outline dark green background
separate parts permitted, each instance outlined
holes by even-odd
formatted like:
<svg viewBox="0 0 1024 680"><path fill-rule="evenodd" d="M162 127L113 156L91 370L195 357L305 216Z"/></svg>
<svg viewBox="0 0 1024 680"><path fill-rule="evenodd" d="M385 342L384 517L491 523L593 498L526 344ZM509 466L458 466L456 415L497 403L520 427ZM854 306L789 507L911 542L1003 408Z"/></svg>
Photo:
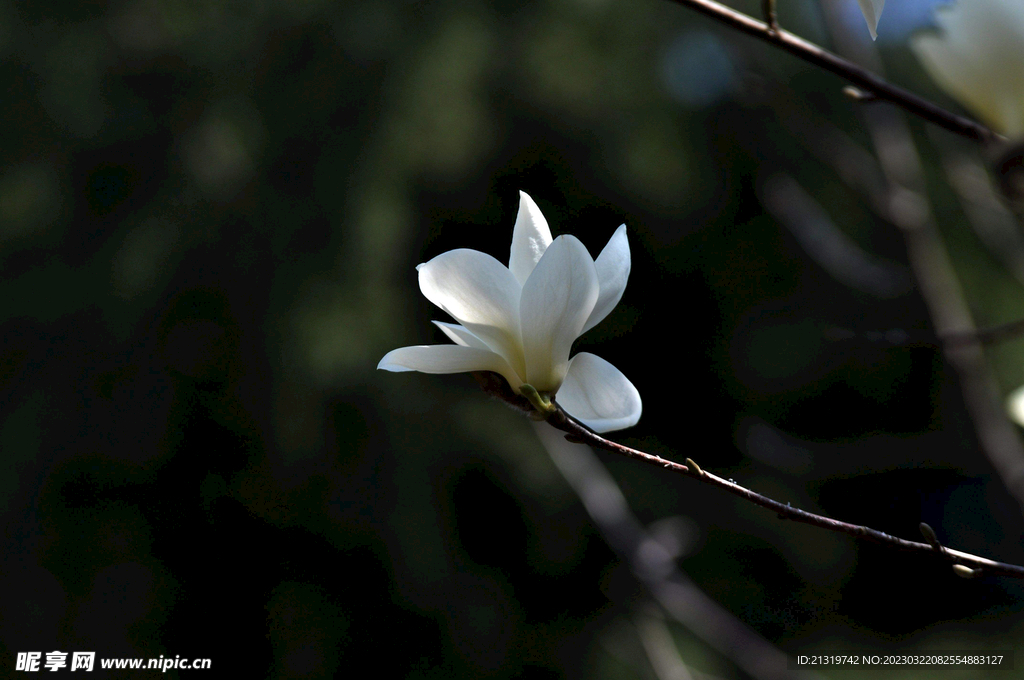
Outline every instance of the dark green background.
<svg viewBox="0 0 1024 680"><path fill-rule="evenodd" d="M351 677L356 673L386 677L652 678L629 619L648 597L598 534L522 417L482 394L471 377L376 373L378 359L398 346L446 342L429 321L446 318L419 294L413 266L451 248L472 247L506 260L520 188L535 198L556 233L573 233L596 255L619 224L627 223L634 271L614 314L576 343L619 366L645 399L641 423L616 438L679 461L690 455L706 468L785 501L912 539L926 520L950 546L1022 563L1020 509L1000 485L976 442L955 378L934 346L892 347L865 339L831 340L826 329L929 331L927 312L913 287L884 300L840 285L762 206L764 183L777 172L794 176L853 240L910 282L900 235L812 154L809 131L838 131L869 147L857 105L841 96L842 81L717 27L676 4L651 0L223 1L127 0L120 2L0 2L0 451L0 506L3 522L0 646L6 674L19 651L96 651L98 655L211 657L215 677ZM824 648L897 649L1016 646L1021 638L1021 585L999 578L958 580L947 567L790 523L710 488L601 453L641 520L689 517L699 538L681 568L735 615L791 654ZM969 232L921 123L910 122L928 164L937 211L980 324L1006 321L1024 313L1019 291ZM694 670L742 678L734 666L673 625L681 653ZM942 99L901 44L882 45L895 81ZM781 3L781 19L794 31L828 44L816 3ZM992 355L1007 392L1024 380L1020 342Z"/></svg>

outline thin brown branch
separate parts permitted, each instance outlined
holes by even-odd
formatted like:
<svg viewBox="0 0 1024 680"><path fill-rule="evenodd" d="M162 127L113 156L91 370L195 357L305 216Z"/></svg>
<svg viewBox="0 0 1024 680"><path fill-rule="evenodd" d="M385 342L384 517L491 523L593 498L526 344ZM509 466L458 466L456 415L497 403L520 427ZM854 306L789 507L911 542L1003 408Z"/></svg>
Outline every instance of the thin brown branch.
<svg viewBox="0 0 1024 680"><path fill-rule="evenodd" d="M790 670L784 653L717 602L693 582L677 563L674 552L655 537L635 516L617 483L590 448L570 446L564 442L557 431L536 422L538 436L554 463L575 493L610 547L630 566L631 570L667 615L685 627L696 637L728 659L753 680L822 680L819 675L809 670Z"/></svg>
<svg viewBox="0 0 1024 680"><path fill-rule="evenodd" d="M671 0L676 3L692 9L741 32L769 43L801 59L841 77L875 99L890 102L923 119L952 132L983 143L1002 142L1006 140L982 124L951 112L917 95L891 84L873 73L816 45L769 24L755 19L712 0Z"/></svg>
<svg viewBox="0 0 1024 680"><path fill-rule="evenodd" d="M932 544L906 540L865 526L844 522L800 509L765 496L729 480L724 479L701 469L688 458L689 465L680 464L609 440L592 431L563 410L556 402L556 410L547 420L552 426L566 433L566 439L622 455L681 474L722 489L745 500L775 512L780 519L787 519L876 543L892 549L910 552L926 553L973 570L1015 578L1024 578L1024 567L996 561L946 547L941 551L936 551Z"/></svg>

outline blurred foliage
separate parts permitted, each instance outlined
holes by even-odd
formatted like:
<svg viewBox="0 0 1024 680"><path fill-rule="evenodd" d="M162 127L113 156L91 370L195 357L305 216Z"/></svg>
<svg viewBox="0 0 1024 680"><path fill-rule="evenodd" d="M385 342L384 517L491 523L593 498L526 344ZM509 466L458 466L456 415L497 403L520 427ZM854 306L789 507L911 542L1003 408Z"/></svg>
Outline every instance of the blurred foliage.
<svg viewBox="0 0 1024 680"><path fill-rule="evenodd" d="M0 266L2 270L0 505L6 527L0 598L0 641L9 660L19 651L94 650L100 656L201 656L247 677L330 677L363 663L405 677L652 677L630 616L647 596L595 531L522 418L482 395L469 377L377 374L378 358L399 345L445 342L428 321L443 316L418 294L413 266L445 250L468 246L505 258L520 188L536 198L556 233L574 233L595 253L622 221L628 225L634 272L619 308L577 344L620 366L645 398L644 419L618 439L676 459L690 454L704 466L786 501L913 539L923 519L953 547L1023 563L1021 514L979 450L954 377L935 349L830 339L822 328L928 330L927 313L913 290L883 300L843 286L762 205L767 180L788 173L821 204L852 243L907 274L900 236L815 151L830 134L867 148L860 112L839 92L843 83L664 1L149 0L79 3L1 3ZM784 522L716 491L604 457L643 522L683 515L700 535L681 567L728 610L785 650L1021 647L1020 584L992 578L961 582L943 566ZM935 210L978 320L987 325L1024 315L1018 286L972 233L941 172L940 144L912 122L928 163ZM694 669L728 679L741 672L683 628L673 627L680 655ZM800 1L779 8L786 27L815 41L828 40L816 2ZM901 43L883 45L895 80L938 98ZM1015 341L991 355L1007 392L1024 379L1021 345Z"/></svg>

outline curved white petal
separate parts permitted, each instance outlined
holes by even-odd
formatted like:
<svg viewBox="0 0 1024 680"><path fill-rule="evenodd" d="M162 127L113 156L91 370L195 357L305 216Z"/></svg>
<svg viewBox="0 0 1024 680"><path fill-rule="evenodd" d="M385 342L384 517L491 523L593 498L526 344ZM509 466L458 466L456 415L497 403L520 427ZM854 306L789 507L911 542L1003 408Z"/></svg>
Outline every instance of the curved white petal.
<svg viewBox="0 0 1024 680"><path fill-rule="evenodd" d="M443 374L476 371L492 371L503 375L514 390L518 390L522 382L503 357L489 350L453 345L423 345L405 347L393 350L384 356L378 365L377 369L395 372L415 371L432 374Z"/></svg>
<svg viewBox="0 0 1024 680"><path fill-rule="evenodd" d="M580 334L598 299L599 285L595 264L583 244L573 236L563 235L554 240L548 248L523 287L520 303L520 317L526 368L527 381L539 391L556 391L566 373L572 343Z"/></svg>
<svg viewBox="0 0 1024 680"><path fill-rule="evenodd" d="M859 4L868 26L870 34L873 40L877 38L877 28L878 22L884 8L885 0L858 0Z"/></svg>
<svg viewBox="0 0 1024 680"><path fill-rule="evenodd" d="M631 265L630 251L626 234L626 227L623 223L616 231L595 261L600 288L599 297L582 331L585 332L596 325L606 317L618 303L624 291L630 271Z"/></svg>
<svg viewBox="0 0 1024 680"><path fill-rule="evenodd" d="M996 130L1012 138L1024 136L1024 51L1024 10L1019 1L1009 2L1002 0L960 0L952 6L940 8L936 13L941 32L916 35L911 41L912 49L936 83Z"/></svg>
<svg viewBox="0 0 1024 680"><path fill-rule="evenodd" d="M452 341L459 345L473 348L489 350L490 348L481 340L474 335L467 329L461 325L442 322L434 320L432 323L442 330Z"/></svg>
<svg viewBox="0 0 1024 680"><path fill-rule="evenodd" d="M1006 407L1012 421L1024 428L1024 385L1010 393L1006 399Z"/></svg>
<svg viewBox="0 0 1024 680"><path fill-rule="evenodd" d="M523 364L519 325L519 312L521 287L509 270L494 258L478 251L467 249L456 249L439 255L428 262L417 267L420 287L425 297L451 315L495 352L501 354L513 368L522 372Z"/></svg>
<svg viewBox="0 0 1024 680"><path fill-rule="evenodd" d="M556 396L556 401L570 414L597 432L606 432L629 427L637 423L643 410L639 393L629 380L613 365L593 354L580 352L570 361L566 377Z"/></svg>
<svg viewBox="0 0 1024 680"><path fill-rule="evenodd" d="M552 237L547 221L532 198L524 192L520 191L520 202L511 245L509 268L521 286L524 285L535 267L552 241Z"/></svg>

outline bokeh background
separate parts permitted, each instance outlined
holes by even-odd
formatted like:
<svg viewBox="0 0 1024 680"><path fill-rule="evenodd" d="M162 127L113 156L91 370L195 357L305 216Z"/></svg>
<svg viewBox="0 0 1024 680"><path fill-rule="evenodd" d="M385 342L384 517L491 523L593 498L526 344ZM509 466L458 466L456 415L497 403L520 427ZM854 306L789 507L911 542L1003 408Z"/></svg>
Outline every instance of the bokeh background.
<svg viewBox="0 0 1024 680"><path fill-rule="evenodd" d="M898 228L878 212L869 187L880 174L861 106L841 94L844 83L664 0L140 0L32 3L0 2L0 451L2 668L12 676L17 651L96 651L100 657L209 657L214 677L322 678L366 673L388 677L652 678L650 594L594 524L526 419L481 392L471 376L377 373L378 359L398 346L446 342L429 320L446 318L419 294L413 266L449 249L468 246L506 259L520 189L535 198L556 233L574 233L596 255L619 224L627 223L634 268L621 305L576 345L610 360L632 379L644 399L644 418L616 439L677 460L685 458L781 500L912 539L926 520L949 545L1010 562L1024 562L1022 513L982 453L957 380L935 343ZM735 618L790 655L825 649L900 650L1022 647L1022 584L1002 578L958 579L940 562L894 553L784 521L711 488L600 453L638 521L655 527L683 573ZM968 208L1001 214L979 151L911 119L934 211L975 317L984 326L1024 316L1021 285L971 224ZM956 108L925 76L906 47L907 32L927 22L933 1L887 6L876 46L892 80ZM780 2L780 20L793 32L830 47L835 30L865 45L867 30L854 0ZM746 678L736 661L669 616L658 642L697 677ZM1024 383L1024 345L1008 341L988 354L1002 391ZM954 167L977 203L949 189ZM871 677L922 677L892 667ZM732 5L756 15L757 2ZM963 669L942 677L981 677Z"/></svg>

